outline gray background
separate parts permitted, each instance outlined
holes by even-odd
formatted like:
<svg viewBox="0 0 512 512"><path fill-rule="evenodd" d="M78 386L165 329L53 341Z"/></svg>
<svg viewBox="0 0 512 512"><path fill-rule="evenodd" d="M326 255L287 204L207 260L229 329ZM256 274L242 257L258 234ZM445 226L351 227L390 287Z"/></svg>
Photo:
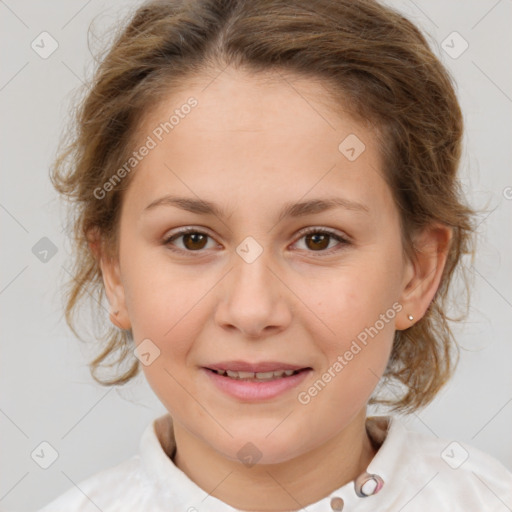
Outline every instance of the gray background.
<svg viewBox="0 0 512 512"><path fill-rule="evenodd" d="M0 70L1 146L2 160L0 198L1 245L0 302L1 311L0 424L0 510L34 511L91 474L122 461L136 453L141 432L153 418L166 412L142 378L123 387L102 388L92 380L85 365L92 352L90 347L76 340L64 324L59 289L69 267L69 245L63 232L63 209L48 179L48 167L53 158L72 95L84 76L89 76L93 62L87 43L87 30L93 19L99 35L138 2L91 0L40 2L24 0L0 1L1 66ZM475 284L471 314L467 322L454 330L462 349L461 361L455 377L428 408L404 419L410 428L443 438L466 442L494 456L512 471L512 293L511 234L512 192L511 155L512 67L510 63L512 4L511 0L428 0L389 1L430 34L429 39L456 79L467 128L461 175L472 205L488 211L480 216L478 258L471 269ZM58 451L58 459L47 469L40 468L30 454L45 440ZM467 50L456 58L449 57L441 44L455 30L470 44ZM58 42L58 49L44 60L30 45L45 30ZM57 254L47 253L46 262L38 244L45 236L56 246ZM461 40L451 38L452 53L461 51Z"/></svg>

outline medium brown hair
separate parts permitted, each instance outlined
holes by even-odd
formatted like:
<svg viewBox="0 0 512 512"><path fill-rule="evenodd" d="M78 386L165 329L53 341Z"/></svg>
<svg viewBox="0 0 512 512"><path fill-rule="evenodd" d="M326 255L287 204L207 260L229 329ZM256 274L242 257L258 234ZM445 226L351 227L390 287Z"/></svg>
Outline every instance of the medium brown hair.
<svg viewBox="0 0 512 512"><path fill-rule="evenodd" d="M327 85L334 99L355 116L370 122L382 134L380 148L384 163L382 170L399 211L404 254L414 258L413 234L435 221L453 228L453 236L439 288L425 315L410 328L395 332L394 344L382 383L399 383L403 391L390 399L372 396L369 403L390 405L392 410L412 412L428 404L451 376L455 367L453 349L458 347L448 322L465 319L469 306L469 281L461 257L468 253L474 260L473 211L465 202L457 176L463 132L463 121L452 79L417 28L399 13L372 0L170 0L146 2L123 24L100 61L83 100L78 103L72 128L52 168L52 180L57 190L71 201L74 250L73 277L67 290L66 320L79 339L76 314L80 303L92 295L102 318L106 316L100 306L105 298L101 271L87 239L95 229L106 247L116 255L119 214L123 194L130 182L130 175L99 200L93 192L110 180L130 155L140 126L150 108L176 90L186 90L187 80L208 70L220 72L228 65L256 72L288 72L297 76L314 78ZM106 322L100 322L103 330L98 336L105 342L100 353L89 364L94 379L105 385L122 384L136 375L140 364L134 357L131 331L119 331ZM466 313L456 318L448 317L450 283L460 271L466 298ZM97 373L101 366L117 367L119 374L109 379L100 379ZM128 361L128 368L119 372Z"/></svg>

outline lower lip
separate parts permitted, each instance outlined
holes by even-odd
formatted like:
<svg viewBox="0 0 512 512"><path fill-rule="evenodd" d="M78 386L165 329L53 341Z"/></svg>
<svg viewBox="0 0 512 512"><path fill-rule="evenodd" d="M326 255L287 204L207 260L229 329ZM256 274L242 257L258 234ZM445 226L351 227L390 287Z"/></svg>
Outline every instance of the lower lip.
<svg viewBox="0 0 512 512"><path fill-rule="evenodd" d="M267 381L247 381L235 379L225 376L220 375L215 372L205 368L202 368L217 387L228 395L246 401L256 401L274 398L299 385L310 373L312 369L303 370L296 374Z"/></svg>

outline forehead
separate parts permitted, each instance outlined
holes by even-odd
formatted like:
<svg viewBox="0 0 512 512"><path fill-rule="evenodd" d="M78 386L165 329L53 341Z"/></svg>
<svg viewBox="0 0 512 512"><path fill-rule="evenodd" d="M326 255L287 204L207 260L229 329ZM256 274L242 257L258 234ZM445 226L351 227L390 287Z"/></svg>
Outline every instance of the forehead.
<svg viewBox="0 0 512 512"><path fill-rule="evenodd" d="M199 134L206 131L231 132L266 132L271 137L273 131L285 130L289 137L305 134L310 138L318 131L318 137L324 137L327 130L334 133L340 129L340 113L344 125L355 131L368 128L368 123L364 128L360 121L356 121L357 112L350 112L350 101L345 100L339 92L335 101L332 87L319 77L306 77L279 71L254 72L228 67L224 70L206 72L186 79L162 101L147 113L140 127L143 132L150 132L153 128L170 119L173 113L185 107L188 99L192 96L198 104L190 114L186 114L187 123ZM172 128L172 134L179 134L178 125ZM181 115L179 123L185 119Z"/></svg>
<svg viewBox="0 0 512 512"><path fill-rule="evenodd" d="M227 197L239 196L254 202L260 197L291 200L298 200L310 191L314 195L345 191L345 197L377 204L386 200L386 184L382 177L380 152L376 133L349 115L340 114L341 106L335 103L324 85L318 80L282 74L253 74L228 68L219 74L196 77L180 90L172 93L148 113L138 129L139 144L151 136L155 144L138 166L133 180L139 196L153 196L167 187L169 193L175 193L177 186L182 192L212 199L211 192ZM196 105L190 108L190 97Z"/></svg>

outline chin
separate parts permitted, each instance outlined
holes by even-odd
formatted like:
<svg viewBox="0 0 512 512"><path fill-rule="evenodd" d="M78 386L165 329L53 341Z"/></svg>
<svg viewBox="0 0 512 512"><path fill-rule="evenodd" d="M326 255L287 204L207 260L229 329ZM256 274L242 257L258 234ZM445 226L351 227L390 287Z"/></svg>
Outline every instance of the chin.
<svg viewBox="0 0 512 512"><path fill-rule="evenodd" d="M273 427L269 429L260 427L252 420L250 429L244 429L242 433L233 431L227 427L233 436L233 438L224 436L225 442L213 447L217 451L225 457L234 461L241 462L247 467L251 467L255 464L277 464L286 462L300 455L297 450L299 446L303 446L301 437L296 437L285 429L280 432L275 427L280 422L273 422Z"/></svg>

